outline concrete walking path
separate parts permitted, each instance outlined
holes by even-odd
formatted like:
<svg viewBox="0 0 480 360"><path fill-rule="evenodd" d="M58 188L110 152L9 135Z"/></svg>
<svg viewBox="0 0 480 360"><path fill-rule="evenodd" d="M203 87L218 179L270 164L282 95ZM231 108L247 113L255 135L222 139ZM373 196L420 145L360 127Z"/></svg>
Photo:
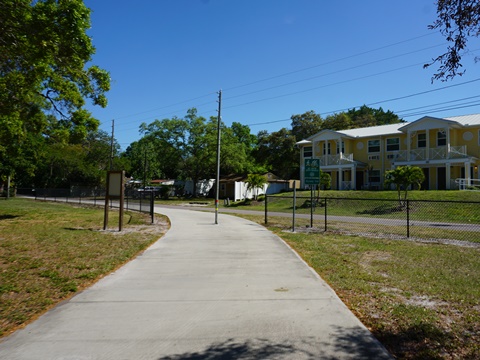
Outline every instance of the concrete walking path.
<svg viewBox="0 0 480 360"><path fill-rule="evenodd" d="M213 213L156 207L156 211L169 216L172 226L166 235L135 259L70 300L56 307L26 327L0 342L0 360L39 359L57 360L78 359L152 359L156 360L193 359L391 359L390 355L340 300L327 284L322 280L279 238L261 226L240 218L219 214L219 224L215 226Z"/></svg>

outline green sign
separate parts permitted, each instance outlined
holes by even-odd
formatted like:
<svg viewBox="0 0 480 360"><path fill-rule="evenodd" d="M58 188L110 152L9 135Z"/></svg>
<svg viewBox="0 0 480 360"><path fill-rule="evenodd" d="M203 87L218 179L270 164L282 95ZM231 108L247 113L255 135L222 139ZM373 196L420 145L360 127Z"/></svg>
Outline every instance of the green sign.
<svg viewBox="0 0 480 360"><path fill-rule="evenodd" d="M308 185L316 185L320 184L320 163L319 159L305 159L305 170L304 174L305 184Z"/></svg>

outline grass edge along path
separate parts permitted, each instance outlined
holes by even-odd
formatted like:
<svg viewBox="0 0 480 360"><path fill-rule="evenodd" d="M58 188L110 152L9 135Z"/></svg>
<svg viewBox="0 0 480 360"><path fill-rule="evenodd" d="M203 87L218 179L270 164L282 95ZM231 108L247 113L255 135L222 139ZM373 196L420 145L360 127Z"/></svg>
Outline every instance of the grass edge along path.
<svg viewBox="0 0 480 360"><path fill-rule="evenodd" d="M407 359L480 359L480 249L441 244L429 244L405 240L393 240L323 233L293 233L282 223L283 219L277 218L269 224L268 228L280 237L300 255L334 290L342 300L396 358ZM263 225L263 216L238 215Z"/></svg>
<svg viewBox="0 0 480 360"><path fill-rule="evenodd" d="M89 286L137 256L165 233L169 225L165 217L157 215L155 224L150 224L150 218L148 214L126 211L124 217L124 230L118 233L118 228L112 230L118 223L118 211L109 212L109 229L103 232L103 208L95 208L91 206L42 202L23 199L10 199L6 201L0 201L0 337L5 336L34 320L51 308Z"/></svg>

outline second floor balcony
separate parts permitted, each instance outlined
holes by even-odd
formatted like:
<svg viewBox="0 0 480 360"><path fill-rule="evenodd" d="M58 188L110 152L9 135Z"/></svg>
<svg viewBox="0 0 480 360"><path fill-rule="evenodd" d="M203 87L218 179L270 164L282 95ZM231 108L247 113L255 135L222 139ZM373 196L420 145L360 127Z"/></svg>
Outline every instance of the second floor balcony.
<svg viewBox="0 0 480 360"><path fill-rule="evenodd" d="M458 159L470 157L467 153L467 148L465 144L461 146L445 146L426 149L428 148L413 149L408 152L407 150L401 150L394 154L392 161L398 162L419 161L435 160L454 159Z"/></svg>
<svg viewBox="0 0 480 360"><path fill-rule="evenodd" d="M320 161L320 166L326 166L350 164L354 161L353 158L353 154L352 154L338 153L340 154L332 155L324 155L319 157Z"/></svg>

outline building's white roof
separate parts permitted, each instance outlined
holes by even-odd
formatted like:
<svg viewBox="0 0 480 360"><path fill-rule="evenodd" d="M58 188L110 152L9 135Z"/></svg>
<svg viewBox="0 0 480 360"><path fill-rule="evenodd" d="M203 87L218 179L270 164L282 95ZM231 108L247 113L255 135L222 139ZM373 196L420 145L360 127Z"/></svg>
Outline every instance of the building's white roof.
<svg viewBox="0 0 480 360"><path fill-rule="evenodd" d="M345 130L338 131L338 132L346 135L352 137L360 138L363 137L377 136L386 135L399 134L403 133L398 129L405 125L405 123L396 123L398 124L393 124L377 126L370 127L360 128Z"/></svg>
<svg viewBox="0 0 480 360"><path fill-rule="evenodd" d="M426 119L424 117L411 122L398 123L386 125L352 129L335 131L331 130L324 130L308 138L308 140L304 140L297 142L297 145L303 145L309 143L314 139L321 134L325 134L325 132L330 132L339 134L354 138L360 138L376 136L381 136L402 134L404 133L401 129L409 126L419 120ZM471 115L467 115L451 117L439 118L437 120L445 120L456 123L462 126L476 126L480 125L480 114L473 114Z"/></svg>
<svg viewBox="0 0 480 360"><path fill-rule="evenodd" d="M444 119L454 121L464 126L469 126L480 125L480 114L472 114L470 115L465 115L461 116L449 117L444 118Z"/></svg>

